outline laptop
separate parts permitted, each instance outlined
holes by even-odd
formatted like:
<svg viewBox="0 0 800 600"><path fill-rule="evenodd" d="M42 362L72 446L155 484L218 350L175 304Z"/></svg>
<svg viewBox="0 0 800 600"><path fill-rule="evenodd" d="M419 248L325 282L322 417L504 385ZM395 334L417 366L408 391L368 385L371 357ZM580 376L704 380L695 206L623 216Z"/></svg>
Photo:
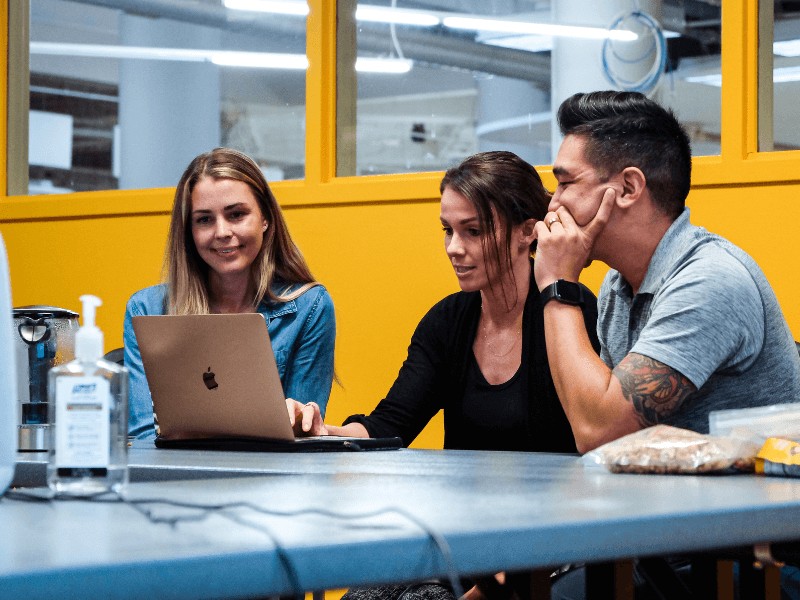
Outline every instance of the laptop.
<svg viewBox="0 0 800 600"><path fill-rule="evenodd" d="M295 438L289 419L284 394L264 317L257 313L215 315L135 316L132 320L153 402L156 424L156 446L163 448L183 448L239 450L317 451L398 448L402 446L401 438L349 438L330 436Z"/></svg>

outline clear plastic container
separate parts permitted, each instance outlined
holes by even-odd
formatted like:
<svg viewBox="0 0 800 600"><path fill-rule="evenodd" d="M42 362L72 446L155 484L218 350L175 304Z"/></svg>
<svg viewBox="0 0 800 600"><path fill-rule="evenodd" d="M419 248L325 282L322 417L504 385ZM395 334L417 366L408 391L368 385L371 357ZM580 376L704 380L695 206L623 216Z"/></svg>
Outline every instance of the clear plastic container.
<svg viewBox="0 0 800 600"><path fill-rule="evenodd" d="M709 428L711 435L730 436L748 439L761 445L770 437L777 437L789 440L800 441L800 403L789 403L768 406L714 411L709 414Z"/></svg>
<svg viewBox="0 0 800 600"><path fill-rule="evenodd" d="M102 359L103 335L94 324L95 308L101 304L97 297L82 295L84 323L76 335L76 360L51 368L48 377L48 393L50 436L47 476L48 485L58 495L87 496L110 491L120 492L128 482L127 447L128 385L128 369Z"/></svg>
<svg viewBox="0 0 800 600"><path fill-rule="evenodd" d="M127 405L128 369L101 359L86 366L77 360L51 369L49 377L51 439L47 475L48 486L58 494L85 496L110 491L120 492L128 481L127 448ZM70 394L75 387L94 385L101 384L94 394ZM66 390L69 397L57 397Z"/></svg>

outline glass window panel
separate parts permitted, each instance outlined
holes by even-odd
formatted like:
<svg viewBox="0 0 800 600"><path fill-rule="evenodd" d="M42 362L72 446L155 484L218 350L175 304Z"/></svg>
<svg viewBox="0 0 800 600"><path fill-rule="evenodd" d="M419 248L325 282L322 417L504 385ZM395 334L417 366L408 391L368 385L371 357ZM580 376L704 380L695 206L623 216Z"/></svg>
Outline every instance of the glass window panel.
<svg viewBox="0 0 800 600"><path fill-rule="evenodd" d="M228 8L219 0L136 0L30 0L29 193L174 186L189 161L199 153L221 145L239 148L259 162L270 180L304 177L305 70L307 65L305 50L306 2L292 2L300 14L292 15Z"/></svg>
<svg viewBox="0 0 800 600"><path fill-rule="evenodd" d="M534 164L551 164L560 141L553 115L561 100L576 92L603 89L640 89L674 110L689 129L695 155L720 153L720 3L677 0L496 0L371 0L355 4L355 0L339 0L340 21L339 66L339 146L337 171L341 175L443 170L473 152L495 149L513 150ZM345 16L355 13L355 48L348 48ZM692 78L708 74L717 76L712 85ZM613 39L588 39L584 36L607 35L611 27ZM579 28L554 30L553 25ZM394 17L403 23L388 24ZM617 38L636 37L631 42Z"/></svg>
<svg viewBox="0 0 800 600"><path fill-rule="evenodd" d="M766 72L766 82L762 79L760 87L759 110L759 147L760 151L783 150L795 150L800 148L800 121L797 117L797 99L800 94L800 6L797 2L777 1L772 5L761 7L762 30L772 31L773 37L772 52L762 44L760 60L761 76Z"/></svg>

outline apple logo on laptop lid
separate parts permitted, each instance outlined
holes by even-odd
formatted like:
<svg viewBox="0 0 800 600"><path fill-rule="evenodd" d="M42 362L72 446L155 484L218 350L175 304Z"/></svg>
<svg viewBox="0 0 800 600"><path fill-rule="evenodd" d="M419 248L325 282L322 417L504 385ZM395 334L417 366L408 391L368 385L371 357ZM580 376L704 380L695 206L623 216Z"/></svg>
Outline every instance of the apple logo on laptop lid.
<svg viewBox="0 0 800 600"><path fill-rule="evenodd" d="M203 373L202 378L205 385L207 389L212 390L218 388L218 384L215 379L215 372L211 371L211 367L209 366L207 371Z"/></svg>

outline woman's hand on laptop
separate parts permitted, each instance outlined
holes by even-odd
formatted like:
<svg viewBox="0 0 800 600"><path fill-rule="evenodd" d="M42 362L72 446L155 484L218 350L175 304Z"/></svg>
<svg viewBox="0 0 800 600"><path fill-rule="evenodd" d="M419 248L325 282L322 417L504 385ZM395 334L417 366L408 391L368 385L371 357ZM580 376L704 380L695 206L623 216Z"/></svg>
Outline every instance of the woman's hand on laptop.
<svg viewBox="0 0 800 600"><path fill-rule="evenodd" d="M322 417L319 406L314 402L302 403L290 398L286 398L286 403L290 421L296 437L313 436L330 435Z"/></svg>

